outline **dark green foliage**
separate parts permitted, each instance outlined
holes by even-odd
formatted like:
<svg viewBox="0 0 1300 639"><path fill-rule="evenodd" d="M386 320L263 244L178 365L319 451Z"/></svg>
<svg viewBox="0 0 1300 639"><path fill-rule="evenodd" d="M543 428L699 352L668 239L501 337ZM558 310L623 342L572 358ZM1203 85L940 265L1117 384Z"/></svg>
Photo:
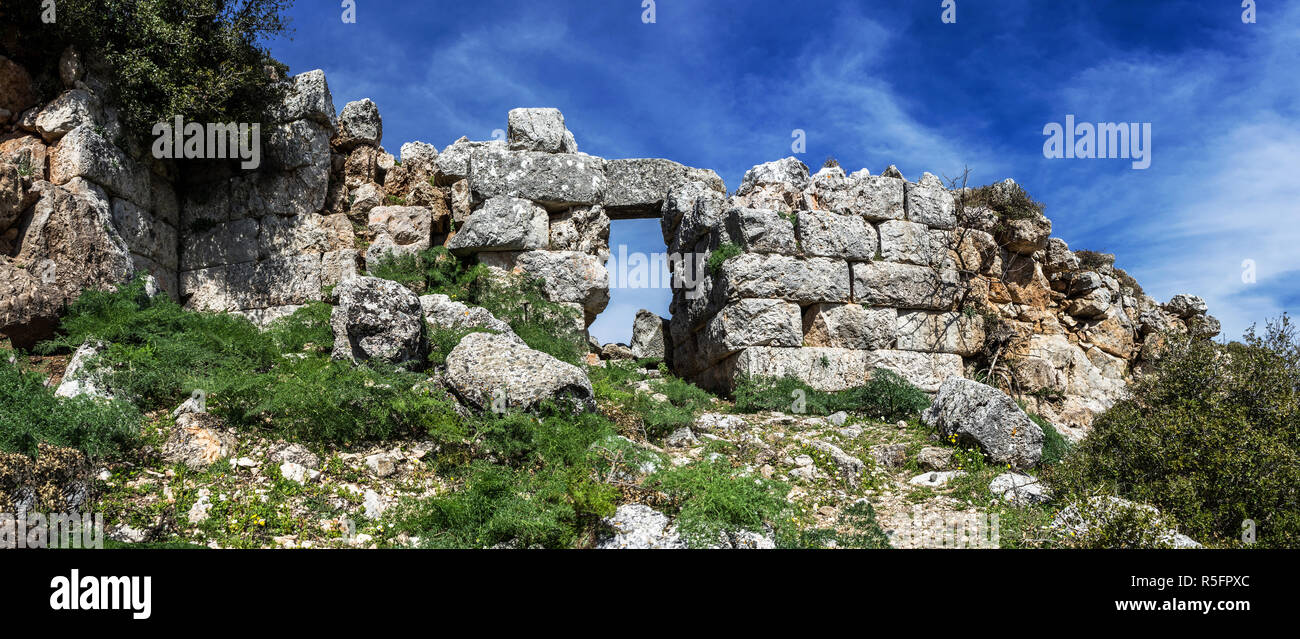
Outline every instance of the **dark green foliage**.
<svg viewBox="0 0 1300 639"><path fill-rule="evenodd" d="M808 414L826 415L839 411L855 412L890 421L912 419L930 405L928 396L892 371L877 369L864 386L836 392L818 391L795 377L771 378L741 378L734 393L738 412L756 412L769 410L793 412L796 399L802 399Z"/></svg>
<svg viewBox="0 0 1300 639"><path fill-rule="evenodd" d="M1042 203L1033 200L1021 186L1017 184L1010 187L1000 183L966 190L962 198L962 208L984 207L990 209L1000 218L1007 220L1036 219L1044 214L1044 207Z"/></svg>
<svg viewBox="0 0 1300 639"><path fill-rule="evenodd" d="M706 270L711 274L717 274L725 261L741 254L745 251L741 247L733 243L724 243L715 250L710 253L706 263Z"/></svg>
<svg viewBox="0 0 1300 639"><path fill-rule="evenodd" d="M374 264L368 266L372 276L397 282L409 288L418 295L433 294L443 294L460 301L465 301L471 297L473 285L486 273L486 268L478 265L467 265L442 247L434 247L417 254L386 254Z"/></svg>
<svg viewBox="0 0 1300 639"><path fill-rule="evenodd" d="M396 516L399 528L421 537L425 545L433 547L490 547L504 542L516 547L568 548L589 543L601 517L612 515L617 494L613 486L604 482L597 469L599 455L594 445L613 436L613 426L601 416L589 413L574 416L547 406L541 416L526 415L486 416L478 423L475 439L481 443L480 454L491 454L499 463L475 461L452 473L464 479L464 488L451 494L404 505Z"/></svg>
<svg viewBox="0 0 1300 639"><path fill-rule="evenodd" d="M74 45L87 61L102 61L115 95L107 96L118 108L128 132L143 139L150 137L153 124L181 116L188 122L268 122L267 106L282 100L283 91L272 80L268 67L282 71L285 67L273 59L266 48L267 40L287 33L287 19L282 16L293 0L58 0L56 23L44 24L37 2L30 2L31 8L12 15L22 35L23 61L33 65L36 73L52 71L36 67L33 63L53 64L67 45Z"/></svg>
<svg viewBox="0 0 1300 639"><path fill-rule="evenodd" d="M1242 342L1228 345L1168 336L1169 346L1151 374L1137 378L1130 388L1131 396L1095 419L1092 432L1050 477L1055 488L1069 494L1110 493L1159 508L1164 516L1174 519L1182 532L1202 542L1232 543L1240 538L1243 519L1256 521L1260 546L1293 547L1300 545L1300 349L1290 320L1285 317L1269 324L1263 337L1250 330Z"/></svg>
<svg viewBox="0 0 1300 639"><path fill-rule="evenodd" d="M1029 413L1030 419L1041 428L1044 436L1040 464L1043 467L1053 466L1060 463L1068 455L1072 445L1065 437L1060 434L1050 422L1037 414Z"/></svg>
<svg viewBox="0 0 1300 639"><path fill-rule="evenodd" d="M130 404L118 401L109 402L86 397L58 398L45 385L41 375L23 370L19 365L10 363L7 356L0 355L0 451L25 454L34 458L40 443L79 449L92 458L111 457L131 447L136 441L141 423L141 415Z"/></svg>
<svg viewBox="0 0 1300 639"><path fill-rule="evenodd" d="M1145 294L1139 283L1128 273L1122 269L1118 268L1114 268L1113 270L1116 278L1123 287L1131 287L1136 295L1141 295Z"/></svg>
<svg viewBox="0 0 1300 639"><path fill-rule="evenodd" d="M662 470L647 480L647 485L668 495L678 505L676 524L683 538L691 547L704 548L715 546L721 534L748 531L762 534L767 524L788 521L790 507L783 496L789 491L789 485L739 472L725 460L696 462L685 466Z"/></svg>

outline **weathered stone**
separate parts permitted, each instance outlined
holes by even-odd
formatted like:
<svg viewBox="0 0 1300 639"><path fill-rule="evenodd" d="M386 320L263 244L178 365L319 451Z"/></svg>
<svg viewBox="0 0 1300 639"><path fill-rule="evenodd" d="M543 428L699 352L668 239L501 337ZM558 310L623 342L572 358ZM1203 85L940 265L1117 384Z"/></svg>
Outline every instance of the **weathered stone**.
<svg viewBox="0 0 1300 639"><path fill-rule="evenodd" d="M346 151L362 145L378 147L382 140L382 119L377 106L374 102L367 98L362 100L348 103L341 111L338 124L338 134L334 142L336 147Z"/></svg>
<svg viewBox="0 0 1300 639"><path fill-rule="evenodd" d="M940 270L924 266L878 262L852 264L853 289L854 301L866 305L893 307L902 309L947 310L953 307L960 295L962 287L956 271Z"/></svg>
<svg viewBox="0 0 1300 639"><path fill-rule="evenodd" d="M733 208L726 212L726 228L732 241L746 251L753 253L774 253L784 255L794 255L798 253L793 222L782 214L772 210L744 208Z"/></svg>
<svg viewBox="0 0 1300 639"><path fill-rule="evenodd" d="M581 369L501 336L484 333L472 333L464 338L447 356L446 383L466 404L480 410L514 409L531 410L547 399L570 405L579 410L595 410L594 394L589 379Z"/></svg>
<svg viewBox="0 0 1300 639"><path fill-rule="evenodd" d="M308 119L331 129L335 127L336 112L331 94L323 71L318 69L302 73L293 77L283 104L275 108L275 116L278 122L287 122L303 119Z"/></svg>
<svg viewBox="0 0 1300 639"><path fill-rule="evenodd" d="M610 343L603 346L600 353L602 358L612 360L630 360L635 358L631 349L628 345L619 343Z"/></svg>
<svg viewBox="0 0 1300 639"><path fill-rule="evenodd" d="M402 164L406 166L419 167L423 170L431 173L437 170L436 162L438 155L438 149L434 146L424 142L415 141L402 144L398 153Z"/></svg>
<svg viewBox="0 0 1300 639"><path fill-rule="evenodd" d="M0 55L0 107L12 113L22 113L29 108L37 104L37 97L32 84L32 79L25 68L6 57Z"/></svg>
<svg viewBox="0 0 1300 639"><path fill-rule="evenodd" d="M338 288L339 303L332 312L331 323L335 337L333 358L357 361L377 359L394 364L422 367L427 346L424 316L420 301L412 292L395 282L371 277L358 277L344 281Z"/></svg>
<svg viewBox="0 0 1300 639"><path fill-rule="evenodd" d="M217 416L207 413L185 413L177 418L175 428L162 448L162 458L169 463L184 465L193 470L204 470L220 459L227 458L236 451L236 439Z"/></svg>
<svg viewBox="0 0 1300 639"><path fill-rule="evenodd" d="M891 469L900 469L906 464L906 445L902 444L883 444L874 446L869 449L869 453L878 466Z"/></svg>
<svg viewBox="0 0 1300 639"><path fill-rule="evenodd" d="M371 245L367 250L367 258L372 264L376 263L386 255L397 256L412 255L431 248L432 238L433 214L429 208L406 206L384 206L370 209L368 228L374 238Z"/></svg>
<svg viewBox="0 0 1300 639"><path fill-rule="evenodd" d="M917 223L897 220L883 222L879 224L880 243L880 256L884 261L927 266L947 266L954 269L955 264L945 264L949 248L942 231L933 232L927 226Z"/></svg>
<svg viewBox="0 0 1300 639"><path fill-rule="evenodd" d="M151 204L151 189L148 171L96 133L91 125L81 125L62 137L52 156L51 170L51 181L60 185L66 184L74 178L80 177L102 186L114 196L129 200L147 209Z"/></svg>
<svg viewBox="0 0 1300 639"><path fill-rule="evenodd" d="M668 321L654 313L644 309L637 311L633 326L631 349L635 358L640 359L652 359L665 360L667 356L671 354L671 348L668 341Z"/></svg>
<svg viewBox="0 0 1300 639"><path fill-rule="evenodd" d="M978 354L983 347L985 336L983 317L979 315L967 315L960 312L935 313L924 311L898 313L897 346L898 350L928 352L953 353L968 357Z"/></svg>
<svg viewBox="0 0 1300 639"><path fill-rule="evenodd" d="M701 182L710 190L720 193L725 191L724 183L716 173L710 170L692 168L664 159L621 159L607 161L605 165L606 185L603 201L611 216L618 220L633 217L658 217L669 191L677 186L692 182Z"/></svg>
<svg viewBox="0 0 1300 639"><path fill-rule="evenodd" d="M756 165L746 172L737 195L745 195L759 187L775 184L789 184L797 190L802 190L807 187L810 181L809 170L804 163L793 157L788 157L777 161Z"/></svg>
<svg viewBox="0 0 1300 639"><path fill-rule="evenodd" d="M1001 473L990 482L989 487L990 492L1017 506L1022 507L1051 501L1050 492L1038 478L1016 473Z"/></svg>
<svg viewBox="0 0 1300 639"><path fill-rule="evenodd" d="M662 208L661 226L665 241L669 246L670 252L682 253L692 251L700 239L723 225L726 198L725 194L712 189L706 182L692 181L672 187L668 192Z"/></svg>
<svg viewBox="0 0 1300 639"><path fill-rule="evenodd" d="M549 229L549 250L576 251L597 256L609 256L609 244L610 220L602 206L570 208L552 217Z"/></svg>
<svg viewBox="0 0 1300 639"><path fill-rule="evenodd" d="M519 344L525 344L508 324L492 315L487 309L471 306L451 300L448 296L439 294L421 296L419 299L426 321L440 328L447 329L470 328L484 328Z"/></svg>
<svg viewBox="0 0 1300 639"><path fill-rule="evenodd" d="M98 186L82 179L74 178L61 187L42 181L33 187L41 194L27 223L20 250L14 260L25 267L45 289L45 293L60 304L73 301L86 289L103 290L130 279L133 269L128 246L115 229L108 195Z"/></svg>
<svg viewBox="0 0 1300 639"><path fill-rule="evenodd" d="M746 253L727 261L722 270L721 285L729 298L757 298L780 299L805 304L824 302L848 302L850 295L848 262L826 258L801 259L780 255L765 255Z"/></svg>
<svg viewBox="0 0 1300 639"><path fill-rule="evenodd" d="M1105 495L1095 495L1084 501L1073 501L1060 511L1053 520L1051 526L1072 538L1084 537L1112 528L1112 522L1123 521L1128 524L1123 527L1133 537L1121 540L1110 540L1132 547L1145 547L1186 549L1203 547L1200 543L1180 533L1162 517L1160 511L1153 506L1133 502L1122 498ZM1138 522L1147 523L1145 527L1137 526Z"/></svg>
<svg viewBox="0 0 1300 639"><path fill-rule="evenodd" d="M815 180L809 192L816 208L840 214L860 216L869 221L900 220L904 218L905 184L903 180L889 177L854 174L856 176L840 180Z"/></svg>
<svg viewBox="0 0 1300 639"><path fill-rule="evenodd" d="M111 207L114 226L125 242L131 253L151 258L158 264L174 270L178 267L178 248L179 244L177 230L170 224L157 220L145 210L126 200L113 199Z"/></svg>
<svg viewBox="0 0 1300 639"><path fill-rule="evenodd" d="M683 549L687 547L674 527L670 525L668 517L642 504L626 504L618 507L613 516L607 518L603 521L614 530L614 535L599 542L597 547L601 549Z"/></svg>
<svg viewBox="0 0 1300 639"><path fill-rule="evenodd" d="M535 201L556 208L599 203L606 186L603 158L576 154L553 154L538 152L506 152L490 150L474 157L471 165L470 184L476 199L484 200L499 196L512 196Z"/></svg>
<svg viewBox="0 0 1300 639"><path fill-rule="evenodd" d="M86 341L75 351L64 372L61 382L55 391L55 396L64 398L87 397L111 400L118 394L109 386L105 372L100 369L97 360L108 347L105 343L97 341Z"/></svg>
<svg viewBox="0 0 1300 639"><path fill-rule="evenodd" d="M890 308L868 308L855 304L828 303L810 305L802 316L803 346L872 350L892 348L895 342L897 310Z"/></svg>
<svg viewBox="0 0 1300 639"><path fill-rule="evenodd" d="M569 302L580 304L588 318L588 324L603 310L609 301L608 272L597 257L572 251L530 251L521 253L480 253L480 261L492 267L543 281L543 291L549 300L556 302Z"/></svg>
<svg viewBox="0 0 1300 639"><path fill-rule="evenodd" d="M897 374L909 383L923 391L931 393L938 391L944 381L954 377L961 377L963 373L963 362L961 357L955 354L937 353L923 353L911 351L891 350L877 350L865 353L864 365L868 371L876 369L885 369Z"/></svg>
<svg viewBox="0 0 1300 639"><path fill-rule="evenodd" d="M1199 315L1204 315L1209 307L1201 297L1183 294L1173 296L1168 304L1164 305L1164 310L1179 318L1186 319Z"/></svg>
<svg viewBox="0 0 1300 639"><path fill-rule="evenodd" d="M1003 391L960 377L952 377L944 381L932 405L922 415L922 420L938 429L941 436L955 435L962 445L978 445L993 463L1008 464L1015 468L1029 468L1037 465L1042 455L1043 432Z"/></svg>
<svg viewBox="0 0 1300 639"><path fill-rule="evenodd" d="M1044 270L1049 274L1074 271L1080 268L1080 261L1069 248L1067 243L1059 238L1049 238L1046 249L1046 259L1044 263Z"/></svg>
<svg viewBox="0 0 1300 639"><path fill-rule="evenodd" d="M519 151L534 151L550 153L576 152L576 148L570 149L566 148L566 136L567 130L563 114L556 108L517 108L511 110L508 115L507 140L510 150Z"/></svg>
<svg viewBox="0 0 1300 639"><path fill-rule="evenodd" d="M744 348L754 346L797 347L801 342L800 306L775 299L743 299L724 308L708 321L701 333L702 337L701 355L710 364Z"/></svg>
<svg viewBox="0 0 1300 639"><path fill-rule="evenodd" d="M798 246L803 255L811 257L825 257L845 259L853 261L866 261L874 259L879 249L879 241L876 230L860 216L831 213L820 211L799 211L797 219Z"/></svg>
<svg viewBox="0 0 1300 639"><path fill-rule="evenodd" d="M945 229L952 229L956 227L957 221L955 210L956 205L952 195L937 177L929 173L925 173L917 184L908 183L906 187L906 212L909 220L932 228Z"/></svg>
<svg viewBox="0 0 1300 639"><path fill-rule="evenodd" d="M747 348L721 362L711 373L716 378L707 380L711 386L724 386L730 389L742 375L779 378L789 375L800 379L814 388L825 391L836 391L863 385L868 377L867 353L863 351L829 348L784 348L760 346Z"/></svg>
<svg viewBox="0 0 1300 639"><path fill-rule="evenodd" d="M928 446L921 449L916 458L918 464L923 470L936 471L941 471L946 470L949 466L954 453L953 449L933 447Z"/></svg>
<svg viewBox="0 0 1300 639"><path fill-rule="evenodd" d="M334 251L353 248L355 241L350 221L342 214L329 215L311 214L306 216L289 217L267 216L260 220L258 239L258 259L267 259L311 253L322 254Z"/></svg>
<svg viewBox="0 0 1300 639"><path fill-rule="evenodd" d="M470 174L471 159L476 163L482 163L485 156L494 152L503 152L507 150L505 141L498 140L486 141L470 141L467 137L463 137L442 150L437 159L437 165L439 172L452 182L469 178Z"/></svg>
<svg viewBox="0 0 1300 639"><path fill-rule="evenodd" d="M97 123L95 115L97 109L94 98L86 91L79 89L72 89L62 93L39 112L35 122L37 131L49 143L55 142L74 129L84 124L93 126Z"/></svg>

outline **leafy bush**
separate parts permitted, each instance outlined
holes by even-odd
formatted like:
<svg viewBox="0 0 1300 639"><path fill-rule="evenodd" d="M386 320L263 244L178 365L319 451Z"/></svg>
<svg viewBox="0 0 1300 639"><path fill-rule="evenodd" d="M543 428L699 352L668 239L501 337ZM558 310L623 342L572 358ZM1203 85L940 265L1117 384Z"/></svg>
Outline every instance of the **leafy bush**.
<svg viewBox="0 0 1300 639"><path fill-rule="evenodd" d="M486 274L486 268L479 265L466 265L443 247L434 247L416 254L384 254L382 258L368 267L372 276L397 282L409 288L418 295L433 294L445 294L453 299L464 300L470 298L473 286L480 277Z"/></svg>
<svg viewBox="0 0 1300 639"><path fill-rule="evenodd" d="M962 199L962 204L964 208L983 207L990 209L1000 218L1007 220L1036 219L1044 214L1044 205L1032 199L1020 185L1016 184L1008 186L1003 182L966 190Z"/></svg>
<svg viewBox="0 0 1300 639"><path fill-rule="evenodd" d="M128 403L117 401L108 402L87 397L57 398L51 389L45 387L43 376L25 370L5 357L0 357L0 451L23 454L35 458L40 443L78 449L93 458L111 457L133 446L139 433L141 415Z"/></svg>
<svg viewBox="0 0 1300 639"><path fill-rule="evenodd" d="M1097 270L1114 265L1115 259L1115 254L1104 253L1083 249L1073 251L1073 254L1080 260L1080 267L1084 270Z"/></svg>
<svg viewBox="0 0 1300 639"><path fill-rule="evenodd" d="M1131 396L1095 419L1092 432L1050 477L1059 491L1077 495L1114 494L1159 508L1163 515L1174 518L1183 532L1198 540L1225 543L1239 538L1244 519L1256 521L1260 545L1283 547L1300 546L1300 436L1300 347L1289 319L1269 322L1263 337L1249 329L1242 343L1225 345L1167 335L1169 347L1150 374L1137 378L1130 388Z"/></svg>
<svg viewBox="0 0 1300 639"><path fill-rule="evenodd" d="M101 62L115 95L106 96L117 106L128 132L141 137L150 136L153 125L180 115L188 122L267 122L267 107L282 100L283 90L268 73L268 67L283 71L285 67L273 59L265 46L266 40L288 33L287 20L282 16L293 0L58 0L55 24L44 24L36 7L12 15L20 28L24 62L46 62L52 66L66 46L76 46L85 60Z"/></svg>
<svg viewBox="0 0 1300 639"><path fill-rule="evenodd" d="M756 412L768 410L791 412L800 392L807 414L827 415L841 410L861 413L890 421L912 419L930 405L928 396L892 371L877 368L865 385L836 392L819 391L797 378L787 376L782 378L744 377L738 381L734 394L736 409L741 412Z"/></svg>

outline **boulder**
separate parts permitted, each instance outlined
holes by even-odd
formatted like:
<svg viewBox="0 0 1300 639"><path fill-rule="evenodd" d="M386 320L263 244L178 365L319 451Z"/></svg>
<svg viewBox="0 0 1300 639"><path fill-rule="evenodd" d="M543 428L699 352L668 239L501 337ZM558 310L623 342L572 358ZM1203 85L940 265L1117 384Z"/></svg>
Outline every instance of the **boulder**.
<svg viewBox="0 0 1300 639"><path fill-rule="evenodd" d="M507 140L510 151L535 151L549 153L577 153L576 143L567 129L563 115L557 108L516 108L508 112Z"/></svg>
<svg viewBox="0 0 1300 639"><path fill-rule="evenodd" d="M745 253L728 260L722 271L720 284L728 297L781 299L802 304L825 302L848 302L850 297L849 266L847 262L826 258L800 259L788 256Z"/></svg>
<svg viewBox="0 0 1300 639"><path fill-rule="evenodd" d="M959 298L963 288L957 271L937 269L925 266L884 262L852 263L853 292L854 301L865 305L924 310L950 310Z"/></svg>
<svg viewBox="0 0 1300 639"><path fill-rule="evenodd" d="M442 150L439 154L436 162L439 172L452 183L469 178L471 161L481 163L487 154L497 151L507 151L506 141L497 140L485 141L471 141L466 137L462 137Z"/></svg>
<svg viewBox="0 0 1300 639"><path fill-rule="evenodd" d="M336 126L336 111L324 72L318 69L295 75L287 85L288 90L283 103L276 108L274 115L277 122L290 122L296 120L307 119L332 129Z"/></svg>
<svg viewBox="0 0 1300 639"><path fill-rule="evenodd" d="M381 206L370 209L368 217L368 229L374 238L367 250L367 257L374 265L385 255L403 256L416 254L430 248L432 243L434 220L432 210L424 207L410 206Z"/></svg>
<svg viewBox="0 0 1300 639"><path fill-rule="evenodd" d="M424 172L432 173L437 171L436 163L438 155L438 149L434 146L425 142L416 141L403 144L398 152L402 165L419 169Z"/></svg>
<svg viewBox="0 0 1300 639"><path fill-rule="evenodd" d="M99 369L96 360L107 348L106 343L95 341L87 341L75 351L55 392L56 397L72 398L82 396L110 400L115 398L112 390L108 385L103 371Z"/></svg>
<svg viewBox="0 0 1300 639"><path fill-rule="evenodd" d="M734 208L727 211L725 219L726 231L732 242L747 252L764 254L769 253L785 255L794 255L798 254L794 223L784 214L774 210L747 208Z"/></svg>
<svg viewBox="0 0 1300 639"><path fill-rule="evenodd" d="M1184 294L1179 294L1172 297L1170 302L1164 305L1164 310L1181 319L1188 319L1199 315L1203 315L1208 311L1208 306L1202 297Z"/></svg>
<svg viewBox="0 0 1300 639"><path fill-rule="evenodd" d="M491 331L519 344L524 344L523 340L516 335L510 325L492 315L487 309L471 306L452 300L445 294L424 295L419 299L426 321L435 326L446 329L479 328Z"/></svg>
<svg viewBox="0 0 1300 639"><path fill-rule="evenodd" d="M1038 478L1016 473L1003 473L995 477L989 485L990 492L1017 506L1025 506L1043 503L1050 501L1050 493Z"/></svg>
<svg viewBox="0 0 1300 639"><path fill-rule="evenodd" d="M575 251L602 257L609 255L610 219L601 205L592 206L572 207L552 217L549 230L549 250L566 251Z"/></svg>
<svg viewBox="0 0 1300 639"><path fill-rule="evenodd" d="M630 360L635 358L630 347L624 344L618 343L610 343L603 346L600 353L602 358L612 360Z"/></svg>
<svg viewBox="0 0 1300 639"><path fill-rule="evenodd" d="M1017 405L1015 401L1000 390L969 379L953 376L943 382L931 406L922 413L922 420L937 429L942 437L956 436L957 442L966 446L977 445L994 464L1010 464L1014 468L1030 468L1038 463L1042 455L1043 432Z"/></svg>
<svg viewBox="0 0 1300 639"><path fill-rule="evenodd" d="M506 337L484 333L472 333L464 338L448 355L445 381L449 388L468 405L479 410L492 410L499 407L511 410L531 410L547 400L555 400L581 411L595 410L594 394L589 380L582 369L513 341Z"/></svg>
<svg viewBox="0 0 1300 639"><path fill-rule="evenodd" d="M236 439L219 417L208 413L184 413L176 419L176 426L163 446L162 455L164 461L173 464L181 464L193 470L204 470L220 459L227 458L236 451Z"/></svg>
<svg viewBox="0 0 1300 639"><path fill-rule="evenodd" d="M0 108L16 114L22 113L30 107L36 105L38 99L33 87L32 80L26 69L8 58L0 55Z"/></svg>
<svg viewBox="0 0 1300 639"><path fill-rule="evenodd" d="M712 189L705 181L691 181L674 186L668 190L661 211L661 228L664 240L668 244L670 252L679 253L693 251L698 240L722 224L726 201L725 193Z"/></svg>
<svg viewBox="0 0 1300 639"><path fill-rule="evenodd" d="M668 321L654 313L641 308L637 313L634 321L631 347L634 357L638 359L651 359L664 360L671 352L671 348L666 346L668 335Z"/></svg>
<svg viewBox="0 0 1300 639"><path fill-rule="evenodd" d="M614 535L599 542L596 548L603 549L686 549L686 545L669 521L668 517L643 504L626 504L618 507L613 515L602 521L613 530Z"/></svg>
<svg viewBox="0 0 1300 639"><path fill-rule="evenodd" d="M376 359L393 364L410 366L417 369L424 367L427 348L425 324L421 303L414 293L395 282L371 277L356 277L345 281L338 286L338 304L333 310L331 322L335 337L333 358L357 361Z"/></svg>
<svg viewBox="0 0 1300 639"><path fill-rule="evenodd" d="M936 471L941 471L945 470L950 466L954 451L949 448L943 448L926 446L916 456L917 465L923 470Z"/></svg>

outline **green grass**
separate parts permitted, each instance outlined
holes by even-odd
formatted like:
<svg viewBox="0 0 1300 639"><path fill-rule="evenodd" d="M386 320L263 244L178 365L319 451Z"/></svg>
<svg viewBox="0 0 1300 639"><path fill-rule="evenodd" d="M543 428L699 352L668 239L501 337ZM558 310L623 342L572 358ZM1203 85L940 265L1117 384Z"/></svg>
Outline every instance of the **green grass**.
<svg viewBox="0 0 1300 639"><path fill-rule="evenodd" d="M740 473L725 460L700 461L681 467L665 469L648 478L648 487L666 493L676 504L676 526L689 547L705 548L717 545L722 534L748 531L763 534L766 523L779 525L790 518L791 507L784 498L790 487L783 483Z"/></svg>
<svg viewBox="0 0 1300 639"><path fill-rule="evenodd" d="M708 273L713 274L719 273L723 263L729 259L744 253L744 249L733 243L724 243L715 250L710 253L706 263L706 269Z"/></svg>
<svg viewBox="0 0 1300 639"><path fill-rule="evenodd" d="M913 419L930 404L927 395L893 372L878 368L865 385L837 392L827 392L814 389L803 381L793 377L774 378L756 377L745 377L739 380L734 392L736 411L747 413L766 411L797 412L796 402L802 402L805 414L828 415L838 411L855 412L889 421Z"/></svg>

